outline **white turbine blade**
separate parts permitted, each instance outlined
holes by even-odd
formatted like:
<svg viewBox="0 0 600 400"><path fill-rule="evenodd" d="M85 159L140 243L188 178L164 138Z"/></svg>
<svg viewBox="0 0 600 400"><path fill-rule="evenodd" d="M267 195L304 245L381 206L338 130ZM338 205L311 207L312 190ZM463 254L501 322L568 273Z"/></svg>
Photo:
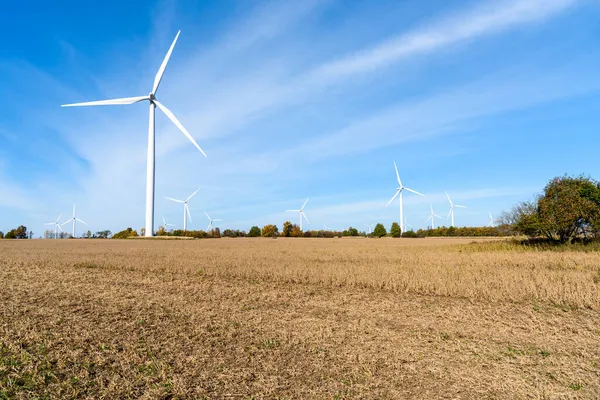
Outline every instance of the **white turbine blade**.
<svg viewBox="0 0 600 400"><path fill-rule="evenodd" d="M211 221L216 222L223 221L223 219L214 219Z"/></svg>
<svg viewBox="0 0 600 400"><path fill-rule="evenodd" d="M421 196L425 196L425 195L421 193L411 189L404 187L404 189L411 192Z"/></svg>
<svg viewBox="0 0 600 400"><path fill-rule="evenodd" d="M61 213L55 222L56 223L58 223L61 217L62 217L62 213Z"/></svg>
<svg viewBox="0 0 600 400"><path fill-rule="evenodd" d="M180 130L205 157L207 157L205 153L196 142L189 132L182 125L172 112L159 102L156 100L152 100L163 112Z"/></svg>
<svg viewBox="0 0 600 400"><path fill-rule="evenodd" d="M385 207L389 206L389 204L391 204L395 198L399 195L400 191L400 189L398 189L395 194L386 205Z"/></svg>
<svg viewBox="0 0 600 400"><path fill-rule="evenodd" d="M306 215L302 212L301 215L302 213L302 215L310 225L310 222Z"/></svg>
<svg viewBox="0 0 600 400"><path fill-rule="evenodd" d="M451 208L446 218L447 220L449 218L453 210L452 208Z"/></svg>
<svg viewBox="0 0 600 400"><path fill-rule="evenodd" d="M166 227L167 225L166 221L164 217L162 217L164 226Z"/></svg>
<svg viewBox="0 0 600 400"><path fill-rule="evenodd" d="M302 210L286 210L286 212L299 212Z"/></svg>
<svg viewBox="0 0 600 400"><path fill-rule="evenodd" d="M185 203L184 201L168 197L166 197L164 198L178 203Z"/></svg>
<svg viewBox="0 0 600 400"><path fill-rule="evenodd" d="M460 205L456 205L455 203L454 207L463 208L468 208L466 206Z"/></svg>
<svg viewBox="0 0 600 400"><path fill-rule="evenodd" d="M402 186L402 185L401 181L395 161L394 160L395 173L396 171L397 179L398 183L401 188Z"/></svg>
<svg viewBox="0 0 600 400"><path fill-rule="evenodd" d="M89 106L108 105L124 105L133 104L144 100L148 100L150 98L147 96L139 96L135 97L123 98L97 101L77 103L73 103L69 104L61 105L61 107Z"/></svg>
<svg viewBox="0 0 600 400"><path fill-rule="evenodd" d="M185 201L186 202L187 202L201 189L199 188L189 196Z"/></svg>
<svg viewBox="0 0 600 400"><path fill-rule="evenodd" d="M73 219L72 217L71 219L69 219L61 224L60 224L61 226L66 224L74 220Z"/></svg>
<svg viewBox="0 0 600 400"><path fill-rule="evenodd" d="M89 225L87 223L83 221L78 218L75 219L75 220L82 223L86 225Z"/></svg>
<svg viewBox="0 0 600 400"><path fill-rule="evenodd" d="M62 233L63 231L60 224L55 225L57 226L58 230L60 230Z"/></svg>
<svg viewBox="0 0 600 400"><path fill-rule="evenodd" d="M434 216L440 219L442 219L444 218L436 214Z"/></svg>
<svg viewBox="0 0 600 400"><path fill-rule="evenodd" d="M427 223L428 221L433 219L433 216L429 216L426 221Z"/></svg>
<svg viewBox="0 0 600 400"><path fill-rule="evenodd" d="M185 206L184 206L187 213L188 219L189 219L191 223L192 221L191 214L188 206L186 202Z"/></svg>
<svg viewBox="0 0 600 400"><path fill-rule="evenodd" d="M445 192L446 195L451 205L453 205L453 204L447 192Z"/></svg>
<svg viewBox="0 0 600 400"><path fill-rule="evenodd" d="M211 231L210 230L212 226L212 221L210 221L207 228L207 231Z"/></svg>
<svg viewBox="0 0 600 400"><path fill-rule="evenodd" d="M309 199L308 197L301 208L301 210L303 210Z"/></svg>
<svg viewBox="0 0 600 400"><path fill-rule="evenodd" d="M54 225L57 223L53 222L49 222L51 223L44 223L44 225Z"/></svg>
<svg viewBox="0 0 600 400"><path fill-rule="evenodd" d="M206 213L208 212L204 212L207 217L211 222L212 220L208 214Z"/></svg>
<svg viewBox="0 0 600 400"><path fill-rule="evenodd" d="M158 88L170 57L175 45L181 31L179 30L176 35L176 36L169 49L158 71L155 77L154 84L152 92L152 94L155 94Z"/></svg>

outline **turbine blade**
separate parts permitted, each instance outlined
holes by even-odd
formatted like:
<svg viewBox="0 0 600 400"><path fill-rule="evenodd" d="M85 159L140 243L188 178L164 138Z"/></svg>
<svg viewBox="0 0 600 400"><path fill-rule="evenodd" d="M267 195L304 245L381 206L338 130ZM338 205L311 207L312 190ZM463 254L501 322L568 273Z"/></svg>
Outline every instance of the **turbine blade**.
<svg viewBox="0 0 600 400"><path fill-rule="evenodd" d="M394 165L397 178L398 183L401 188L402 186L402 185L401 181L395 161L394 160Z"/></svg>
<svg viewBox="0 0 600 400"><path fill-rule="evenodd" d="M411 189L405 187L404 189L411 192L421 196L425 196L425 195L421 193Z"/></svg>
<svg viewBox="0 0 600 400"><path fill-rule="evenodd" d="M451 205L453 204L447 192L445 192L446 195Z"/></svg>
<svg viewBox="0 0 600 400"><path fill-rule="evenodd" d="M303 210L309 199L308 197L301 208L301 210Z"/></svg>
<svg viewBox="0 0 600 400"><path fill-rule="evenodd" d="M62 233L63 231L60 224L57 224L57 227Z"/></svg>
<svg viewBox="0 0 600 400"><path fill-rule="evenodd" d="M194 192L187 198L185 202L189 201L200 189L199 187L195 192Z"/></svg>
<svg viewBox="0 0 600 400"><path fill-rule="evenodd" d="M144 100L148 100L150 98L147 96L138 96L136 97L122 98L97 101L77 103L73 103L69 104L61 105L61 107L68 107L87 106L110 105L124 105L133 104Z"/></svg>
<svg viewBox="0 0 600 400"><path fill-rule="evenodd" d="M211 221L216 222L223 221L223 219L214 219Z"/></svg>
<svg viewBox="0 0 600 400"><path fill-rule="evenodd" d="M53 222L49 222L51 223L44 223L44 225L54 225L57 223Z"/></svg>
<svg viewBox="0 0 600 400"><path fill-rule="evenodd" d="M395 198L399 195L400 191L399 189L398 189L395 194L386 205L385 207L389 206L389 204L391 204Z"/></svg>
<svg viewBox="0 0 600 400"><path fill-rule="evenodd" d="M166 197L164 198L178 203L185 203L184 201L168 197Z"/></svg>
<svg viewBox="0 0 600 400"><path fill-rule="evenodd" d="M69 219L65 221L61 224L60 224L61 226L66 224L72 221L74 219L72 218L70 219Z"/></svg>
<svg viewBox="0 0 600 400"><path fill-rule="evenodd" d="M78 218L75 219L75 220L86 225L89 225L87 223L83 221Z"/></svg>
<svg viewBox="0 0 600 400"><path fill-rule="evenodd" d="M163 216L162 220L163 218L163 223L166 228L167 224L165 219Z"/></svg>
<svg viewBox="0 0 600 400"><path fill-rule="evenodd" d="M191 223L192 221L191 214L188 206L186 202L185 205L186 206L184 206L186 210L188 217Z"/></svg>
<svg viewBox="0 0 600 400"><path fill-rule="evenodd" d="M62 212L57 219L55 223L58 223L62 216Z"/></svg>
<svg viewBox="0 0 600 400"><path fill-rule="evenodd" d="M306 215L302 212L301 215L302 213L302 215L310 225L310 222Z"/></svg>
<svg viewBox="0 0 600 400"><path fill-rule="evenodd" d="M449 218L452 212L452 208L451 208L446 218L447 220Z"/></svg>
<svg viewBox="0 0 600 400"><path fill-rule="evenodd" d="M194 139L185 128L179 121L172 112L159 102L156 100L152 100L163 112L180 130L192 143L205 157L207 157L205 153L196 142Z"/></svg>
<svg viewBox="0 0 600 400"><path fill-rule="evenodd" d="M211 220L210 216L206 213L208 212L204 212L208 219Z"/></svg>
<svg viewBox="0 0 600 400"><path fill-rule="evenodd" d="M286 210L286 212L299 212L302 210Z"/></svg>
<svg viewBox="0 0 600 400"><path fill-rule="evenodd" d="M176 36L169 49L158 71L155 77L152 93L153 94L155 94L158 88L161 81L168 62L177 40L181 31L179 30L176 35Z"/></svg>
<svg viewBox="0 0 600 400"><path fill-rule="evenodd" d="M463 208L468 208L466 206L460 205L456 205L455 203L454 207Z"/></svg>

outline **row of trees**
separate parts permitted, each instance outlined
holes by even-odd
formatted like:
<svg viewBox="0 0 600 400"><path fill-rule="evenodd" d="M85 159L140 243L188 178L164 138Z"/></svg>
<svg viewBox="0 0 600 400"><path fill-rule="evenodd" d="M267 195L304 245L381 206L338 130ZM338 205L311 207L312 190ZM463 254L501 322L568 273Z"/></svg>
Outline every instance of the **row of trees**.
<svg viewBox="0 0 600 400"><path fill-rule="evenodd" d="M28 232L26 227L22 225L18 227L9 231L5 234L1 231L0 232L0 239L27 239L32 237L33 233L34 232Z"/></svg>

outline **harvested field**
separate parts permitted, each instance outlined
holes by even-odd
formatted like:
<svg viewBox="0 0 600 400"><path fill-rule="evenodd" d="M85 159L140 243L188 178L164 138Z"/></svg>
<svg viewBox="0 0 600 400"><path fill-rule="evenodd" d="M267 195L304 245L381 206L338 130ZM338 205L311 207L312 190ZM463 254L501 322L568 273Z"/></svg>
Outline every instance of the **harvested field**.
<svg viewBox="0 0 600 400"><path fill-rule="evenodd" d="M498 242L474 244L470 240L426 239L223 239L186 241L124 240L0 241L0 397L17 398L326 398L557 398L600 398L600 252L561 252L529 250Z"/></svg>

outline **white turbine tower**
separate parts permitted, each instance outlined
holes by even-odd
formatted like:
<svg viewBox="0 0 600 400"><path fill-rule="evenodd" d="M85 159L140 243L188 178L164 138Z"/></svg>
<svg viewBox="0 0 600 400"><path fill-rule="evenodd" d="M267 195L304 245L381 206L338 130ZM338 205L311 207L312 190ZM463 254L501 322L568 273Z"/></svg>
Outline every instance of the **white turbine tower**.
<svg viewBox="0 0 600 400"><path fill-rule="evenodd" d="M454 209L455 207L462 208L468 208L465 206L455 204L451 201L450 197L446 191L445 193L451 206L447 218L451 216L451 226L454 227Z"/></svg>
<svg viewBox="0 0 600 400"><path fill-rule="evenodd" d="M386 205L386 207L392 203L396 197L399 197L400 223L401 231L405 233L405 227L403 223L404 222L403 213L403 191L406 190L421 196L425 195L416 191L406 187L402 183L398 171L395 161L394 160L394 165L398 183L398 187L395 194L391 199Z"/></svg>
<svg viewBox="0 0 600 400"><path fill-rule="evenodd" d="M210 232L213 227L214 223L213 225L214 222L223 221L222 219L211 219L211 218L205 211L205 214L209 220L209 224L207 230L207 232Z"/></svg>
<svg viewBox="0 0 600 400"><path fill-rule="evenodd" d="M181 31L178 32L167 53L155 77L152 90L149 95L125 98L62 105L62 107L81 106L112 105L126 105L148 100L149 102L149 120L148 141L147 162L146 197L145 230L145 237L153 237L154 217L155 172L155 108L158 107L179 129L206 158L206 155L187 130L183 126L173 113L157 100L155 96L174 47Z"/></svg>
<svg viewBox="0 0 600 400"><path fill-rule="evenodd" d="M427 222L431 219L432 229L435 229L435 218L443 219L442 217L436 214L435 213L433 209L431 204L430 203L430 208L431 212L428 219L425 221Z"/></svg>
<svg viewBox="0 0 600 400"><path fill-rule="evenodd" d="M43 224L45 225L53 225L54 227L54 237L56 240L57 236L57 229L61 231L62 233L62 229L60 224L59 221L62 216L62 214L60 214L56 220L56 221Z"/></svg>
<svg viewBox="0 0 600 400"><path fill-rule="evenodd" d="M75 238L76 224L76 222L80 222L86 225L88 224L76 217L76 209L74 204L73 209L73 214L72 218L71 218L61 224L64 225L70 222L72 222L72 237Z"/></svg>
<svg viewBox="0 0 600 400"><path fill-rule="evenodd" d="M170 224L166 222L166 220L163 215L162 220L163 218L163 226L165 230L169 230L168 229L169 226L173 227L175 226L174 224Z"/></svg>
<svg viewBox="0 0 600 400"><path fill-rule="evenodd" d="M368 227L368 229L367 234L371 234L372 231L374 226L373 224L371 225L367 224L363 224L367 227Z"/></svg>
<svg viewBox="0 0 600 400"><path fill-rule="evenodd" d="M188 205L188 201L201 189L199 188L194 192L185 200L180 200L168 197L164 197L167 199L178 203L182 203L184 205L183 210L183 230L187 232L187 219L188 217L191 223L193 221L192 220Z"/></svg>
<svg viewBox="0 0 600 400"><path fill-rule="evenodd" d="M303 218L305 218L310 225L310 222L308 218L306 216L304 212L304 208L306 205L309 199L310 198L307 198L300 210L286 210L286 212L299 212L300 216L300 228L302 232L303 230Z"/></svg>

